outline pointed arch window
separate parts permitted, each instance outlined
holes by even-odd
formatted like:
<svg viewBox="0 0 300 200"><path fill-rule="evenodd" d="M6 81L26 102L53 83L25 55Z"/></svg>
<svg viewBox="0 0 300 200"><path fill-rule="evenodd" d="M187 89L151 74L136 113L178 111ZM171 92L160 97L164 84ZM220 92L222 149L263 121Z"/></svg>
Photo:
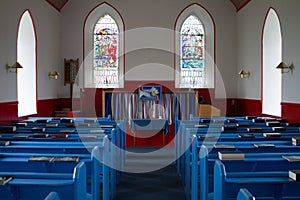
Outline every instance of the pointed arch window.
<svg viewBox="0 0 300 200"><path fill-rule="evenodd" d="M280 21L278 16L275 10L271 8L268 12L265 22L263 32L263 62L262 101L262 113L265 114L275 116L281 116L281 111L282 89L282 79L280 71L275 68L282 60L282 38Z"/></svg>
<svg viewBox="0 0 300 200"><path fill-rule="evenodd" d="M85 21L84 28L84 58L83 62L84 70L84 88L124 88L124 22L119 12L110 5L106 3L101 3L90 12Z"/></svg>
<svg viewBox="0 0 300 200"><path fill-rule="evenodd" d="M118 72L119 66L118 52L119 44L119 32L117 24L113 18L108 14L106 14L100 18L96 24L94 30L94 83L99 87L110 87L114 88L118 86L119 82Z"/></svg>
<svg viewBox="0 0 300 200"><path fill-rule="evenodd" d="M176 52L175 63L176 68L175 85L176 88L214 88L215 80L214 82L215 72L215 25L211 16L205 9L196 3L189 6L183 10L176 20L175 29L176 34L175 37L175 48Z"/></svg>
<svg viewBox="0 0 300 200"><path fill-rule="evenodd" d="M19 70L17 76L17 83L18 105L18 116L25 116L35 114L37 113L37 108L36 104L37 100L36 67L36 35L33 20L29 11L28 10L24 12L21 18L18 29L17 48L17 60L21 65L23 67L22 70Z"/></svg>
<svg viewBox="0 0 300 200"><path fill-rule="evenodd" d="M206 77L205 73L204 54L204 40L205 42L204 33L204 29L202 24L198 17L194 15L189 15L183 23L180 32L180 45L181 49L180 56L180 87L186 88L195 87L201 87L203 84Z"/></svg>

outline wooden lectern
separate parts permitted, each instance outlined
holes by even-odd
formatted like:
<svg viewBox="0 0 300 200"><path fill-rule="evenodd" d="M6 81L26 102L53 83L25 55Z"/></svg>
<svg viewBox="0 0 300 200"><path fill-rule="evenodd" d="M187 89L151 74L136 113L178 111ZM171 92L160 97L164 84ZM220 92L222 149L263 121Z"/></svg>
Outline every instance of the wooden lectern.
<svg viewBox="0 0 300 200"><path fill-rule="evenodd" d="M199 104L199 117L205 117L220 116L220 109L217 108L211 105L207 104Z"/></svg>

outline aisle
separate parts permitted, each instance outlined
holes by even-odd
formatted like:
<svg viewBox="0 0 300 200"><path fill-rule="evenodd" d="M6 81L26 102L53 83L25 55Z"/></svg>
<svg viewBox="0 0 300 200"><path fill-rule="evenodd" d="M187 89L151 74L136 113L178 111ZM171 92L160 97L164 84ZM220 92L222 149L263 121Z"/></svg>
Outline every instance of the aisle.
<svg viewBox="0 0 300 200"><path fill-rule="evenodd" d="M121 179L120 185L117 188L117 192L115 200L171 200L169 199L176 200L184 200L185 198L184 192L183 188L181 184L180 177L176 174L176 170L175 165L172 164L160 170L152 172L146 173L123 173Z"/></svg>
<svg viewBox="0 0 300 200"><path fill-rule="evenodd" d="M184 190L179 177L176 172L176 168L175 164L171 164L163 168L152 172L142 173L135 173L123 172L120 183L117 188L117 192L115 200L177 200L185 200ZM131 166L139 167L152 166L157 164L160 165L173 156L173 147L169 152L165 150L165 154L161 154L155 156L151 155L145 159L145 154L134 154L136 155L127 154L126 162L128 167ZM150 149L136 148L132 151L139 152L146 152L152 150Z"/></svg>

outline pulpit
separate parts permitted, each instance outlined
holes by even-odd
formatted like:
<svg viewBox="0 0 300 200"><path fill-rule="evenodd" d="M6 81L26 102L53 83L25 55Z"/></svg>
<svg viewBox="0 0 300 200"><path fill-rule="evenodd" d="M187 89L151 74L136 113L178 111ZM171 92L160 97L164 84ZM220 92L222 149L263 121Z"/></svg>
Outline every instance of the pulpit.
<svg viewBox="0 0 300 200"><path fill-rule="evenodd" d="M133 134L134 140L134 146L136 146L138 137L139 138L147 138L157 134L162 134L162 143L164 146L165 142L165 135L169 133L169 128L168 121L165 119L131 119L130 123L130 127L131 131L134 135Z"/></svg>

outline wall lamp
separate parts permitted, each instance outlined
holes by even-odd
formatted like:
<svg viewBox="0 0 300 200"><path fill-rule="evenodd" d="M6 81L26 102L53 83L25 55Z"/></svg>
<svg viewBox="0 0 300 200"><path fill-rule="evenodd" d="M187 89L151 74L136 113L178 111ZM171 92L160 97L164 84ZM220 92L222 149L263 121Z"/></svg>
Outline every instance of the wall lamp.
<svg viewBox="0 0 300 200"><path fill-rule="evenodd" d="M238 74L239 74L242 79L245 78L249 78L250 74L250 73L249 69L248 71L246 71L242 69Z"/></svg>
<svg viewBox="0 0 300 200"><path fill-rule="evenodd" d="M287 65L283 62L281 62L276 68L276 69L280 69L281 71L281 73L287 73L291 71L292 72L294 68L293 64Z"/></svg>
<svg viewBox="0 0 300 200"><path fill-rule="evenodd" d="M18 72L18 69L22 69L23 67L19 64L21 63L16 62L12 65L6 64L6 66L7 72L16 73Z"/></svg>
<svg viewBox="0 0 300 200"><path fill-rule="evenodd" d="M49 72L48 76L50 77L48 78L56 79L57 81L59 74L57 71L52 71L54 72Z"/></svg>

